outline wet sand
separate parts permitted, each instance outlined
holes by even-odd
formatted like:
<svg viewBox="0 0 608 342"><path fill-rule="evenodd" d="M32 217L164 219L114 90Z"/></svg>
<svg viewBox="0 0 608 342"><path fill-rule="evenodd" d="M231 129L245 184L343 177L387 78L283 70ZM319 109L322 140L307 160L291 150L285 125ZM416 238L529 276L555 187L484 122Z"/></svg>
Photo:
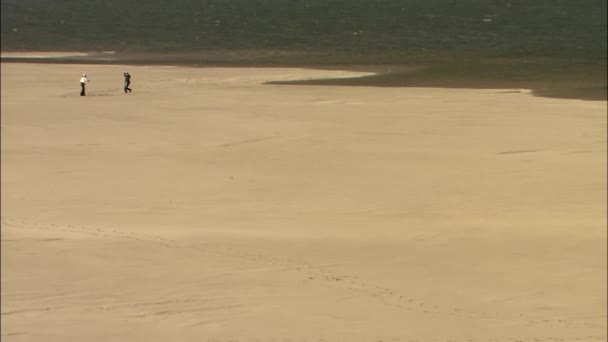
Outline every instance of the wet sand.
<svg viewBox="0 0 608 342"><path fill-rule="evenodd" d="M606 341L606 102L535 97L525 89L390 88L264 84L268 82L356 76L367 73L289 68L188 68L184 67L2 63L1 171L2 201L1 327L3 341L322 341ZM91 80L85 97L79 97L79 76L85 71ZM133 93L122 93L122 72L131 72Z"/></svg>

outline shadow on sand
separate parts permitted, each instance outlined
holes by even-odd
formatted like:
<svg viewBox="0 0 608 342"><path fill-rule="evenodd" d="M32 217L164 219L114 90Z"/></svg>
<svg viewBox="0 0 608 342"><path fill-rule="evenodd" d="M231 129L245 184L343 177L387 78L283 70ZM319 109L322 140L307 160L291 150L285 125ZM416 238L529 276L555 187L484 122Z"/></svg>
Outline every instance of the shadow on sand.
<svg viewBox="0 0 608 342"><path fill-rule="evenodd" d="M407 87L429 87L452 88L487 89L523 89L530 90L533 95L545 97L602 101L607 101L606 64L601 62L569 61L542 61L500 60L492 60L457 62L446 62L421 65L415 68L396 65L369 67L359 67L354 70L375 72L374 75L352 78L303 80L267 82L267 84L317 85L336 86Z"/></svg>

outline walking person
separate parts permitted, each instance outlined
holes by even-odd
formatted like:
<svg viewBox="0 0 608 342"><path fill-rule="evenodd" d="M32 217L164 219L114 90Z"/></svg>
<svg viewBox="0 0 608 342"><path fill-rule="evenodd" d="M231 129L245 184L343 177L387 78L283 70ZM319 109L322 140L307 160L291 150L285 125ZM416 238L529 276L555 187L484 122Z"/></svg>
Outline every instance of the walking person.
<svg viewBox="0 0 608 342"><path fill-rule="evenodd" d="M80 81L81 87L81 91L80 96L85 96L85 86L89 81L89 80L86 75L86 74L83 73L81 78Z"/></svg>
<svg viewBox="0 0 608 342"><path fill-rule="evenodd" d="M128 72L125 72L124 75L124 91L125 93L129 92L129 94L132 90L133 89L129 88L131 76Z"/></svg>

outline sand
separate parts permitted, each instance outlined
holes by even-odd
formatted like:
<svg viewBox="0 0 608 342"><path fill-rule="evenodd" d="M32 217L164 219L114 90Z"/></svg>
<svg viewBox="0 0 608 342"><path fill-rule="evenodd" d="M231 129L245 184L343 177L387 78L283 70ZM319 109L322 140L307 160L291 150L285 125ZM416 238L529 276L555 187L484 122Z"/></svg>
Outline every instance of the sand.
<svg viewBox="0 0 608 342"><path fill-rule="evenodd" d="M354 341L606 341L606 102L542 98L523 90L491 89L391 88L264 85L269 81L364 75L345 71L293 69L197 68L150 66L68 65L2 63L1 170L1 258L1 328L3 341ZM88 96L80 97L78 79L83 71L89 75ZM122 72L131 72L133 94L122 93Z"/></svg>
<svg viewBox="0 0 608 342"><path fill-rule="evenodd" d="M0 55L3 58L24 58L47 59L52 58L73 57L81 57L88 56L90 53L78 52L6 52L2 51Z"/></svg>

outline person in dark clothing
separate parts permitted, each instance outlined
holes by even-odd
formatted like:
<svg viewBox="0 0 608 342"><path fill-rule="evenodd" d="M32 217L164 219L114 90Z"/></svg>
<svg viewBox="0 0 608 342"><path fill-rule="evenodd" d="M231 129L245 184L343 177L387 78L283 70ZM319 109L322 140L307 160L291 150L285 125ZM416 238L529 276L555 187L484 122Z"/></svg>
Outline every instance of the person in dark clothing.
<svg viewBox="0 0 608 342"><path fill-rule="evenodd" d="M132 90L133 89L129 88L131 77L131 75L127 72L125 72L124 75L124 91L125 93L129 92L129 94Z"/></svg>

